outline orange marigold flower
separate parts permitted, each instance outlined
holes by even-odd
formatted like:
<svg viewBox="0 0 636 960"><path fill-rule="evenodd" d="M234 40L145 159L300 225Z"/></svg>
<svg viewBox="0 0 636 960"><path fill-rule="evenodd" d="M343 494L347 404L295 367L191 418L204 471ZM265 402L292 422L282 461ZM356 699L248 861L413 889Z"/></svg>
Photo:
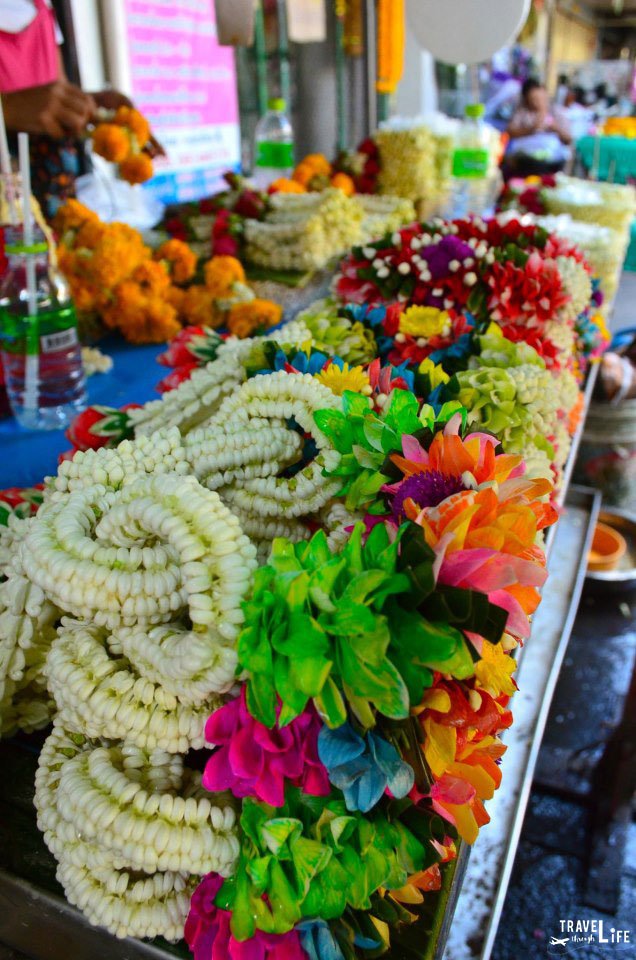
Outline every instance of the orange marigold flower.
<svg viewBox="0 0 636 960"><path fill-rule="evenodd" d="M75 239L75 244L76 248L81 248L90 250L94 250L98 245L102 238L107 227L103 223L97 220L87 220L80 226Z"/></svg>
<svg viewBox="0 0 636 960"><path fill-rule="evenodd" d="M58 210L53 220L53 228L58 235L64 234L70 230L75 230L82 226L86 221L99 222L99 219L95 213L75 199L71 198L66 201Z"/></svg>
<svg viewBox="0 0 636 960"><path fill-rule="evenodd" d="M128 157L120 163L119 170L121 178L131 184L138 184L143 183L150 179L153 175L153 164L151 159L147 153L139 153Z"/></svg>
<svg viewBox="0 0 636 960"><path fill-rule="evenodd" d="M124 129L116 124L104 123L96 125L92 135L93 148L96 153L112 163L120 163L128 157L130 152L130 139Z"/></svg>
<svg viewBox="0 0 636 960"><path fill-rule="evenodd" d="M181 304L180 310L182 321L189 325L217 327L223 323L223 314L215 308L215 296L204 285L193 285L185 291Z"/></svg>
<svg viewBox="0 0 636 960"><path fill-rule="evenodd" d="M166 294L167 302L171 304L181 316L183 303L185 297L186 291L181 288L171 284Z"/></svg>
<svg viewBox="0 0 636 960"><path fill-rule="evenodd" d="M353 196L356 192L354 180L347 174L340 172L334 175L331 179L331 186L340 190L347 196Z"/></svg>
<svg viewBox="0 0 636 960"><path fill-rule="evenodd" d="M146 118L136 109L126 106L120 106L115 114L114 123L122 127L128 128L135 137L140 149L144 147L150 138L150 126Z"/></svg>
<svg viewBox="0 0 636 960"><path fill-rule="evenodd" d="M275 180L271 183L268 189L268 193L289 193L302 194L307 192L306 187L294 180L282 177Z"/></svg>
<svg viewBox="0 0 636 960"><path fill-rule="evenodd" d="M306 165L312 168L315 175L322 176L330 176L332 169L331 163L329 161L323 154L317 153L307 155L301 162L301 165Z"/></svg>
<svg viewBox="0 0 636 960"><path fill-rule="evenodd" d="M169 270L173 283L180 284L184 283L191 279L196 269L197 257L185 242L177 239L171 239L162 244L155 252L154 260L167 262Z"/></svg>
<svg viewBox="0 0 636 960"><path fill-rule="evenodd" d="M250 301L233 305L230 309L227 326L231 333L242 338L248 336L256 330L270 328L280 322L282 315L282 307L268 300L257 298Z"/></svg>
<svg viewBox="0 0 636 960"><path fill-rule="evenodd" d="M146 260L141 263L133 272L131 276L132 280L139 284L146 293L156 296L166 294L171 285L169 275L163 263L150 260Z"/></svg>
<svg viewBox="0 0 636 960"><path fill-rule="evenodd" d="M312 180L319 175L313 166L304 162L297 166L292 175L292 179L304 187L308 188Z"/></svg>
<svg viewBox="0 0 636 960"><path fill-rule="evenodd" d="M218 300L231 294L234 283L245 283L245 273L241 262L232 256L218 256L213 258L204 266L204 276L206 289Z"/></svg>

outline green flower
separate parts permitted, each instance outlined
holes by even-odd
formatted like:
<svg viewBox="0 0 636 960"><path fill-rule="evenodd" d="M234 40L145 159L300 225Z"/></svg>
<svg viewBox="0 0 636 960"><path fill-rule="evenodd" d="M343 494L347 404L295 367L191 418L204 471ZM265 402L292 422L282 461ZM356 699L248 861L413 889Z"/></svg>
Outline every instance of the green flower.
<svg viewBox="0 0 636 960"><path fill-rule="evenodd" d="M371 910L371 899L380 888L397 889L405 884L409 875L421 869L428 856L429 820L419 825L418 836L398 820L390 822L382 812L370 818L347 811L344 801L335 795L327 799L304 796L298 789L288 789L285 805L279 810L250 798L245 799L241 819L242 845L235 875L224 884L216 899L216 906L232 911L232 933L240 941L250 938L258 929L268 933L286 933L303 918L320 917L325 920L338 919L349 907L359 910Z"/></svg>
<svg viewBox="0 0 636 960"><path fill-rule="evenodd" d="M459 403L446 404L436 421L433 408L425 405L420 412L418 399L410 392L396 389L391 394L389 402L381 414L376 413L369 404L369 399L360 394L345 392L341 410L319 410L314 416L315 422L341 456L338 467L326 475L342 479L343 485L338 495L345 497L345 506L352 511L370 504L371 513L384 513L383 504L373 505L387 479L383 469L388 453L401 451L403 435L410 434L421 435L422 431L431 431L448 420L460 407Z"/></svg>
<svg viewBox="0 0 636 960"><path fill-rule="evenodd" d="M377 356L377 346L373 332L365 327L361 322L339 315L339 306L333 301L328 299L320 301L299 314L296 319L304 323L312 334L314 348L331 356L337 356L351 365L367 364Z"/></svg>
<svg viewBox="0 0 636 960"><path fill-rule="evenodd" d="M363 727L375 725L375 711L393 720L405 719L432 681L432 669L467 677L473 667L462 634L452 626L425 620L415 609L434 591L433 554L418 555L417 568L410 571L398 557L403 527L392 544L384 524L377 525L362 545L364 526L358 523L342 553L332 555L322 530L309 541L294 545L282 539L274 542L269 565L257 571L251 599L244 604L246 623L238 642L239 670L248 670L247 703L251 714L270 728L276 721L277 697L283 702L278 722L282 727L300 714L311 699L329 727L338 727L347 720L347 703Z"/></svg>

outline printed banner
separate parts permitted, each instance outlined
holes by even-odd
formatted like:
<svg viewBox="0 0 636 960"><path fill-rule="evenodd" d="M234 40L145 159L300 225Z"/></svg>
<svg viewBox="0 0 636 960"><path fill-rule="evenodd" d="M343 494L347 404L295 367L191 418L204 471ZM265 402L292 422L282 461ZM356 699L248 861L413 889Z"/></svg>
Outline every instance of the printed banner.
<svg viewBox="0 0 636 960"><path fill-rule="evenodd" d="M167 158L156 160L156 175L145 187L164 203L197 199L218 189L223 172L240 167L240 136L234 53L230 48L220 46L217 39L214 0L183 0L177 5L171 0L125 0L126 24L133 100L150 121L156 136L166 150Z"/></svg>

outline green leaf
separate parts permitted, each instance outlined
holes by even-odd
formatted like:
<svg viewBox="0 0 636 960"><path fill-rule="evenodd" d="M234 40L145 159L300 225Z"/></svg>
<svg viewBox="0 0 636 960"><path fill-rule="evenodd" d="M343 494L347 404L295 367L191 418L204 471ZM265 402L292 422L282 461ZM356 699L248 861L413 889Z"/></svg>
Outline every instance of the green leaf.
<svg viewBox="0 0 636 960"><path fill-rule="evenodd" d="M314 703L320 716L327 725L333 729L337 728L345 723L347 719L347 710L341 693L332 678L328 677L319 696L314 698Z"/></svg>

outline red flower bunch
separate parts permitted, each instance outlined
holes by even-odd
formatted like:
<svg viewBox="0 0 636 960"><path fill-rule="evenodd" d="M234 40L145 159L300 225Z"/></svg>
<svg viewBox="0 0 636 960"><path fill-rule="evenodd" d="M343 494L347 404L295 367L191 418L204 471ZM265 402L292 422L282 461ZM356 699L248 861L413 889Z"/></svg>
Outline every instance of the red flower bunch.
<svg viewBox="0 0 636 960"><path fill-rule="evenodd" d="M160 381L156 388L160 393L169 392L190 378L194 370L210 361L215 359L219 347L226 337L219 335L213 330L199 326L187 326L171 340L166 351L157 357L157 361L164 366L174 368L172 372Z"/></svg>
<svg viewBox="0 0 636 960"><path fill-rule="evenodd" d="M484 276L484 281L488 290L487 305L490 317L494 320L506 323L519 323L532 326L555 319L559 310L569 302L570 296L564 289L560 274L556 264L543 258L537 251L530 254L524 267L518 266L511 261L494 262Z"/></svg>
<svg viewBox="0 0 636 960"><path fill-rule="evenodd" d="M67 454L63 454L61 459L71 459L75 452L96 449L106 446L114 447L132 434L130 419L127 414L127 410L139 408L140 404L127 404L120 409L99 405L91 406L75 417L65 434L74 449Z"/></svg>
<svg viewBox="0 0 636 960"><path fill-rule="evenodd" d="M378 147L373 139L368 138L359 145L357 152L366 158L362 172L354 178L357 192L361 193L372 194L377 192L378 178L380 171L380 157Z"/></svg>

